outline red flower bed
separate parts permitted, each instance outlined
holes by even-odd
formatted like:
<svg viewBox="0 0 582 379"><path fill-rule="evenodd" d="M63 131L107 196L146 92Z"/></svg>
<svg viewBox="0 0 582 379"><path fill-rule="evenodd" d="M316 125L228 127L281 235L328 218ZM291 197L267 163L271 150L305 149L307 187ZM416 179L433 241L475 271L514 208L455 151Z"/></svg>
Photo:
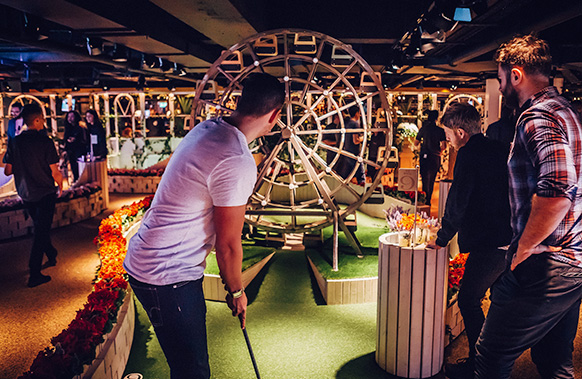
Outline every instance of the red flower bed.
<svg viewBox="0 0 582 379"><path fill-rule="evenodd" d="M453 296L458 292L462 278L464 274L465 268L465 264L469 254L467 253L459 253L454 259L450 260L449 264L448 283L448 300L450 301Z"/></svg>
<svg viewBox="0 0 582 379"><path fill-rule="evenodd" d="M114 324L117 320L117 313L123 302L127 288L127 275L122 266L126 251L126 240L123 236L123 230L129 226L135 219L149 208L153 195L131 205L123 207L101 222L99 233L94 242L98 245L101 263L94 282L93 292L88 295L87 301L82 309L78 310L75 319L58 335L50 340L53 347L49 347L38 353L29 370L18 378L53 379L59 379L70 378L83 372L83 365L89 365L95 358L97 345L104 341L103 335L112 330Z"/></svg>

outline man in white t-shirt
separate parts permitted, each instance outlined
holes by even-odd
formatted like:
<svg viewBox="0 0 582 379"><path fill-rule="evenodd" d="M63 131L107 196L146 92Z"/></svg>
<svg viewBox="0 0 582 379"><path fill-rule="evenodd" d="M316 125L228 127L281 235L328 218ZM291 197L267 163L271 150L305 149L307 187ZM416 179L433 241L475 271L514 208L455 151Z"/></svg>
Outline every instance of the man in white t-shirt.
<svg viewBox="0 0 582 379"><path fill-rule="evenodd" d="M241 277L242 255L241 235L247 201L253 190L258 170L247 145L254 139L268 133L277 121L285 95L283 85L274 77L267 74L251 74L243 83L243 91L236 110L230 117L207 120L196 126L184 139L174 153L168 164L150 208L144 216L140 229L130 241L124 264L133 290L147 312L170 367L172 378L210 378L208 359L205 318L206 312L202 284L206 257L214 246L221 276L228 290L227 303L234 316L239 316L244 327L247 303Z"/></svg>

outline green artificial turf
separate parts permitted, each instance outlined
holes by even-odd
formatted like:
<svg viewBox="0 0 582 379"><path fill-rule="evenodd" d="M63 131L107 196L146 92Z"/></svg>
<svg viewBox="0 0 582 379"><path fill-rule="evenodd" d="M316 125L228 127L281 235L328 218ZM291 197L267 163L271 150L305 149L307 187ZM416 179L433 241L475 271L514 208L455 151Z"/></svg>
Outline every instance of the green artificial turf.
<svg viewBox="0 0 582 379"><path fill-rule="evenodd" d="M378 256L379 236L390 231L386 224L385 220L371 217L361 212L356 211L357 223L357 229L355 234L361 245L361 250L364 257L359 259L342 231L338 235L338 244L339 248L338 263L338 271L332 271L333 227L326 227L323 231L325 242L323 248L312 249L306 250L306 252L325 279L344 279L370 277L374 277L378 275Z"/></svg>
<svg viewBox="0 0 582 379"><path fill-rule="evenodd" d="M365 257L359 260L348 244L343 233L339 233L340 252L338 273L331 272L331 227L323 231L326 241L322 246L303 251L278 250L272 258L246 290L249 301L247 317L247 329L262 378L292 379L307 378L321 379L328 378L387 378L392 377L378 367L374 359L376 340L376 303L326 306L307 261L307 253L329 277L362 277L377 276L377 259L378 237L388 231L383 220L374 219L357 212L358 229L356 235L362 244ZM238 320L232 317L225 303L207 301L207 324L209 351L212 378L254 378L255 376ZM156 337L143 308L138 303L135 335L125 374L138 372L146 379L170 378L169 369ZM273 251L272 247L259 246L255 242L243 241L245 257L266 255ZM207 272L215 264L208 261Z"/></svg>
<svg viewBox="0 0 582 379"><path fill-rule="evenodd" d="M296 379L301 378L383 378L389 377L374 361L376 338L376 303L352 305L322 306L321 296L307 265L304 252L278 251L266 267L247 289L250 300L247 317L247 329L262 378ZM210 363L213 378L254 378L254 372L237 318L233 318L224 303L207 301L207 323ZM139 372L146 378L169 378L169 370L152 328L142 308L138 306L136 331L129 361L124 374Z"/></svg>
<svg viewBox="0 0 582 379"><path fill-rule="evenodd" d="M259 246L252 244L243 244L243 252L242 271L246 270L253 265L257 263L267 256L275 251L275 249L271 247ZM206 266L205 273L219 275L219 270L215 254L213 250L213 252L209 254L206 260Z"/></svg>

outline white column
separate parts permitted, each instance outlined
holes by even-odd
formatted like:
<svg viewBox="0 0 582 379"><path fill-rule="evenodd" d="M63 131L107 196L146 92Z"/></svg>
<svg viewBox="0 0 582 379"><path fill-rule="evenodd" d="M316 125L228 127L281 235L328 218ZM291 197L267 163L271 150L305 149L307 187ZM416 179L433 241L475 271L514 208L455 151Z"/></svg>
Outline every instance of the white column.
<svg viewBox="0 0 582 379"><path fill-rule="evenodd" d="M484 117L485 119L485 126L487 126L494 122L498 121L500 116L501 101L502 97L501 93L499 90L499 84L497 79L486 79L486 84L485 105L484 103L485 111Z"/></svg>
<svg viewBox="0 0 582 379"><path fill-rule="evenodd" d="M52 135L54 136L57 134L58 128L56 117L56 95L51 95L49 96L50 108L50 115L51 125Z"/></svg>
<svg viewBox="0 0 582 379"><path fill-rule="evenodd" d="M105 108L104 113L106 121L106 130L107 136L111 136L110 114L109 112L110 108L109 100L109 96L106 92L103 96L104 96L104 104ZM118 134L118 131L116 127L115 133Z"/></svg>
<svg viewBox="0 0 582 379"><path fill-rule="evenodd" d="M169 120L170 118L170 135L174 136L175 118L175 106L174 108L175 95L171 92L168 96L168 109L170 113Z"/></svg>
<svg viewBox="0 0 582 379"><path fill-rule="evenodd" d="M420 92L417 96L417 105L418 103L417 110L417 125L419 129L422 125L421 118L422 120L423 102L423 94L421 93Z"/></svg>
<svg viewBox="0 0 582 379"><path fill-rule="evenodd" d="M94 110L100 115L100 107L99 98L99 94L94 94L90 95L92 96L94 106Z"/></svg>
<svg viewBox="0 0 582 379"><path fill-rule="evenodd" d="M68 110L71 111L73 110L73 102L72 104L73 99L71 94L70 94L66 95L66 97L68 106Z"/></svg>
<svg viewBox="0 0 582 379"><path fill-rule="evenodd" d="M141 92L143 93L139 93L139 110L140 108L141 112L140 124L142 133L144 138L146 137L146 127L145 112L146 108L145 103L145 93ZM135 136L135 125L133 128L133 130ZM132 120L135 120L135 117L132 117ZM133 113L135 114L135 109Z"/></svg>
<svg viewBox="0 0 582 379"><path fill-rule="evenodd" d="M436 93L433 93L429 96L431 96L432 103L431 106L431 110L438 110L438 106L437 101L438 101Z"/></svg>

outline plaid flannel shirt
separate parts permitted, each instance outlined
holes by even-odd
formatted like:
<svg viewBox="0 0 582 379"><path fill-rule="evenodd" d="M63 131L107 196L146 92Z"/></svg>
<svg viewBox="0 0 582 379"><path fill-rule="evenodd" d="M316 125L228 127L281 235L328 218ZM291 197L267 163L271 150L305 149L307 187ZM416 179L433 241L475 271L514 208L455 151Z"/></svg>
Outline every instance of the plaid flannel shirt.
<svg viewBox="0 0 582 379"><path fill-rule="evenodd" d="M557 228L541 244L562 247L561 252L551 253L552 258L582 268L582 126L577 114L565 99L558 94L556 88L549 86L532 96L521 109L525 109L518 120L514 142L510 153L508 165L509 171L509 189L512 218L513 237L510 251L516 251L518 241L524 231L531 209L532 196L535 194L540 197L567 197L571 202L570 209Z"/></svg>

